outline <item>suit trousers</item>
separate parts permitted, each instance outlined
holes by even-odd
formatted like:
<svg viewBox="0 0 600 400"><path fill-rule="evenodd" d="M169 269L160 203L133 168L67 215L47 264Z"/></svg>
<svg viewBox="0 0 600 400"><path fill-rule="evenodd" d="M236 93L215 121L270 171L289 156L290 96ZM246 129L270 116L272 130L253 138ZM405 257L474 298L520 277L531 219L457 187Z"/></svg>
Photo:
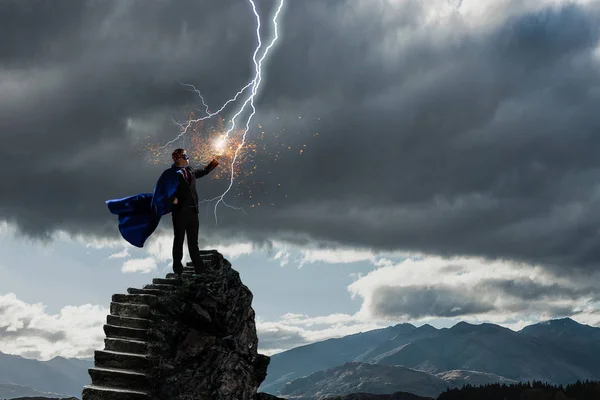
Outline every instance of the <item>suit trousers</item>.
<svg viewBox="0 0 600 400"><path fill-rule="evenodd" d="M182 263L184 238L187 236L188 251L191 259L197 272L202 269L204 265L200 258L200 253L198 245L199 226L198 211L193 207L186 207L172 212L172 217L174 233L174 237L172 253L173 261L173 269L175 273L182 273L184 268Z"/></svg>

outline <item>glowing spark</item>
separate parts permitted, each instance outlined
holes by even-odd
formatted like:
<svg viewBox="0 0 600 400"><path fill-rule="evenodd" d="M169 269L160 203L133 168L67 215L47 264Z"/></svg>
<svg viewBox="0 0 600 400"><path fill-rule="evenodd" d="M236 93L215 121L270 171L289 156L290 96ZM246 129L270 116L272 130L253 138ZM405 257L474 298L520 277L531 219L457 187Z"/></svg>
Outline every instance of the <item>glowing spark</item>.
<svg viewBox="0 0 600 400"><path fill-rule="evenodd" d="M230 190L233 184L234 178L234 165L238 155L239 151L245 143L246 134L248 132L251 120L256 111L254 104L254 99L262 81L262 64L271 49L278 40L278 17L284 4L284 0L280 0L279 4L272 21L274 28L274 36L271 42L265 50L260 60L256 60L257 54L262 46L262 42L260 36L260 16L256 10L256 6L253 0L248 0L252 7L254 13L257 19L257 27L256 32L258 41L258 45L254 53L253 58L256 70L255 77L252 82L252 90L250 95L246 100L232 119L232 125L225 135L225 140L231 131L235 128L235 120L246 108L249 102L252 110L246 122L246 127L244 131L241 144L237 148L231 164L231 177L229 186L219 199L215 205L214 211L215 219L215 225L218 225L217 209L218 205L222 202L224 197Z"/></svg>
<svg viewBox="0 0 600 400"><path fill-rule="evenodd" d="M226 142L226 138L227 137L223 136L222 137L218 137L214 139L213 140L213 147L216 151L216 155L221 156L225 150Z"/></svg>

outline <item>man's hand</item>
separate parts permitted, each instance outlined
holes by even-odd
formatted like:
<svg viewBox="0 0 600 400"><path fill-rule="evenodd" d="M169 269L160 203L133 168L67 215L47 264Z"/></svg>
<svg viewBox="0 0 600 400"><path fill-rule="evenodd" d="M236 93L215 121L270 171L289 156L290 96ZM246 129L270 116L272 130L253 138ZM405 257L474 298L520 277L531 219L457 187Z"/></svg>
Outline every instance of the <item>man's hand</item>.
<svg viewBox="0 0 600 400"><path fill-rule="evenodd" d="M217 155L205 168L206 170L210 172L211 171L219 165L218 160L217 162L218 157Z"/></svg>
<svg viewBox="0 0 600 400"><path fill-rule="evenodd" d="M175 198L174 197L173 204L178 204L178 200L179 199Z"/></svg>

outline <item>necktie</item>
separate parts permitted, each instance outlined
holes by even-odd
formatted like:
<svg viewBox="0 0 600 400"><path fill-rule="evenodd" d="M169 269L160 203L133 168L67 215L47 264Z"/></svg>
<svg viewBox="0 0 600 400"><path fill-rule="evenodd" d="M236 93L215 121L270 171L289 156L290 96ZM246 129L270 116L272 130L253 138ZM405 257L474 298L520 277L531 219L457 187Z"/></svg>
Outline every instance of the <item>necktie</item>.
<svg viewBox="0 0 600 400"><path fill-rule="evenodd" d="M183 170L184 178L189 185L190 181L189 172L184 168Z"/></svg>

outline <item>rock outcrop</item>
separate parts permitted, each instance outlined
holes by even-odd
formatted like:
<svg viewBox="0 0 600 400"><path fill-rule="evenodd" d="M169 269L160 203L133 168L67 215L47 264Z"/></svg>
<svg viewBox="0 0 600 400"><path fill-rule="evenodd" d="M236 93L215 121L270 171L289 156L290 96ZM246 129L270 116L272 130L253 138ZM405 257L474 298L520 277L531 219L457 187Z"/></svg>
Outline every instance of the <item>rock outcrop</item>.
<svg viewBox="0 0 600 400"><path fill-rule="evenodd" d="M129 288L126 294L113 294L105 331L105 349L95 351L95 367L88 370L93 384L84 387L81 400L253 400L257 398L257 389L266 376L269 357L257 353L258 341L251 304L253 295L241 281L238 272L232 269L231 264L216 251L203 251L201 255L207 271L197 275L193 275L194 269L189 262L181 279L169 273L165 279L157 278L141 289Z"/></svg>

